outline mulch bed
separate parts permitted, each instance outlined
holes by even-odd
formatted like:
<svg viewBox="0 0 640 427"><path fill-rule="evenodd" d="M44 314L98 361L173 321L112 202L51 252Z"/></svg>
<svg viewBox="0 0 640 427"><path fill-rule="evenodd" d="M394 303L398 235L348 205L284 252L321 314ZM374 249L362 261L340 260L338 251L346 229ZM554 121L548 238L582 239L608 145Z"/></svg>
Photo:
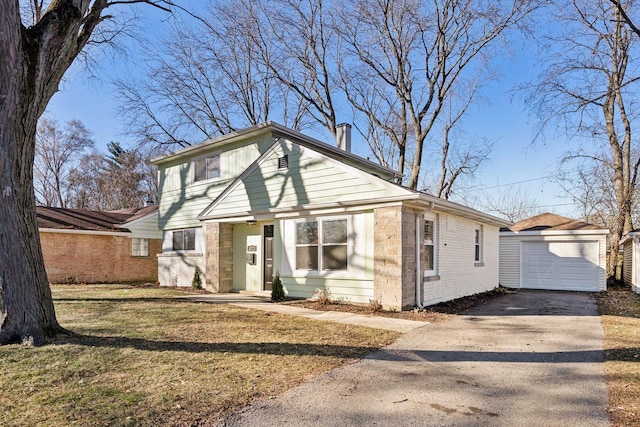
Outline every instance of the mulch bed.
<svg viewBox="0 0 640 427"><path fill-rule="evenodd" d="M412 310L402 311L389 311L377 309L372 305L364 305L350 304L337 301L328 302L311 299L285 301L280 304L296 305L319 311L334 311L347 312L359 314L380 316L403 319L436 323L445 321L456 315L463 314L470 309L512 292L504 288L496 288L494 290L461 298L446 302L441 303L421 309L416 308Z"/></svg>

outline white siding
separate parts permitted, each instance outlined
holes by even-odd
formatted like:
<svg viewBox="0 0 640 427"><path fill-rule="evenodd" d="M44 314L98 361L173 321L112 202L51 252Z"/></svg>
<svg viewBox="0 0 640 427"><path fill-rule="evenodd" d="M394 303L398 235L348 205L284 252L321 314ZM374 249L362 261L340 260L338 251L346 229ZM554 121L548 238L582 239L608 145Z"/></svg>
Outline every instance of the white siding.
<svg viewBox="0 0 640 427"><path fill-rule="evenodd" d="M520 288L520 240L513 237L499 237L499 283L503 286L513 288Z"/></svg>
<svg viewBox="0 0 640 427"><path fill-rule="evenodd" d="M626 286L633 286L633 274L632 274L634 266L633 265L633 244L634 238L629 238L624 242L623 247L623 280Z"/></svg>
<svg viewBox="0 0 640 427"><path fill-rule="evenodd" d="M438 235L437 248L437 274L440 280L423 281L423 304L430 305L490 290L498 287L498 227L497 227L449 214L438 214L437 230ZM474 262L475 254L475 229L482 224L482 263Z"/></svg>
<svg viewBox="0 0 640 427"><path fill-rule="evenodd" d="M522 281L521 277L523 273L521 270L522 258L520 245L525 242L578 242L597 241L598 252L597 256L598 262L597 276L598 290L606 290L606 235L602 234L572 234L552 233L554 234L539 235L541 234L529 235L524 234L518 235L501 235L500 240L500 284L509 287L520 288ZM518 273L517 277L514 275Z"/></svg>
<svg viewBox="0 0 640 427"><path fill-rule="evenodd" d="M158 225L159 215L157 211L153 214L149 215L146 217L134 222L130 225L125 227L130 230L134 238L162 239L163 235L162 230L160 230Z"/></svg>

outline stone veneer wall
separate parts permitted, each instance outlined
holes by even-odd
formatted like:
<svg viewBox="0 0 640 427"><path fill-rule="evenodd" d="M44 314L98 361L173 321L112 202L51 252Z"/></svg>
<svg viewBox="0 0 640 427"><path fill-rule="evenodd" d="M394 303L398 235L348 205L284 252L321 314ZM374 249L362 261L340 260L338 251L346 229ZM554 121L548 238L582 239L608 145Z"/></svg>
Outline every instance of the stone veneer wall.
<svg viewBox="0 0 640 427"><path fill-rule="evenodd" d="M206 253L206 286L209 291L217 293L230 292L233 287L233 225L225 223L205 223L204 230Z"/></svg>
<svg viewBox="0 0 640 427"><path fill-rule="evenodd" d="M398 310L415 306L416 257L415 244L415 235L416 215L418 211L401 206L374 209L374 298L383 305L384 309L394 309Z"/></svg>

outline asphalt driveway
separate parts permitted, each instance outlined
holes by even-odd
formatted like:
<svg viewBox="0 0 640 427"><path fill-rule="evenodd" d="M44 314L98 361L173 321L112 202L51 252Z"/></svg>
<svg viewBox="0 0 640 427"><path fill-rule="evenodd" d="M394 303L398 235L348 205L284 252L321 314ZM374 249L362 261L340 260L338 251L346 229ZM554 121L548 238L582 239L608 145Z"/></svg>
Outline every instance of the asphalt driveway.
<svg viewBox="0 0 640 427"><path fill-rule="evenodd" d="M609 424L606 411L607 395L602 366L602 346L603 334L594 298L588 294L532 291L523 291L501 298L476 309L469 314L441 324L429 324L406 334L395 343L361 361L332 371L270 400L248 407L224 420L220 425L239 426L318 426L486 426L605 426Z"/></svg>

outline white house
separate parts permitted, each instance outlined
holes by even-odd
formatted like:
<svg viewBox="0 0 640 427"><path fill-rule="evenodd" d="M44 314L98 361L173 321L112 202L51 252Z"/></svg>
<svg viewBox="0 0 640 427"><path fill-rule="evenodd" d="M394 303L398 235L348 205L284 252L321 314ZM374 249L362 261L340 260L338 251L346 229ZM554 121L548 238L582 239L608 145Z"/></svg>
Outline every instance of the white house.
<svg viewBox="0 0 640 427"><path fill-rule="evenodd" d="M526 219L500 231L500 284L505 287L531 289L565 290L572 291L597 291L606 290L606 242L609 231L600 227L580 221L549 213L544 213L539 215Z"/></svg>
<svg viewBox="0 0 640 427"><path fill-rule="evenodd" d="M640 230L634 230L626 234L621 243L623 250L623 279L624 283L632 288L636 293L640 293Z"/></svg>
<svg viewBox="0 0 640 427"><path fill-rule="evenodd" d="M248 291L253 292L269 291L274 273L279 273L288 297L311 297L316 289L329 289L333 298L358 303L380 302L386 308L399 309L435 303L493 289L498 285L498 227L509 225L506 221L470 208L396 185L397 173L350 153L350 125L343 125L338 148L272 122L268 122L193 146L154 160L159 169L159 224L164 231L163 252L159 257L159 280L162 285L189 286L197 267L204 275L207 289L214 292Z"/></svg>

